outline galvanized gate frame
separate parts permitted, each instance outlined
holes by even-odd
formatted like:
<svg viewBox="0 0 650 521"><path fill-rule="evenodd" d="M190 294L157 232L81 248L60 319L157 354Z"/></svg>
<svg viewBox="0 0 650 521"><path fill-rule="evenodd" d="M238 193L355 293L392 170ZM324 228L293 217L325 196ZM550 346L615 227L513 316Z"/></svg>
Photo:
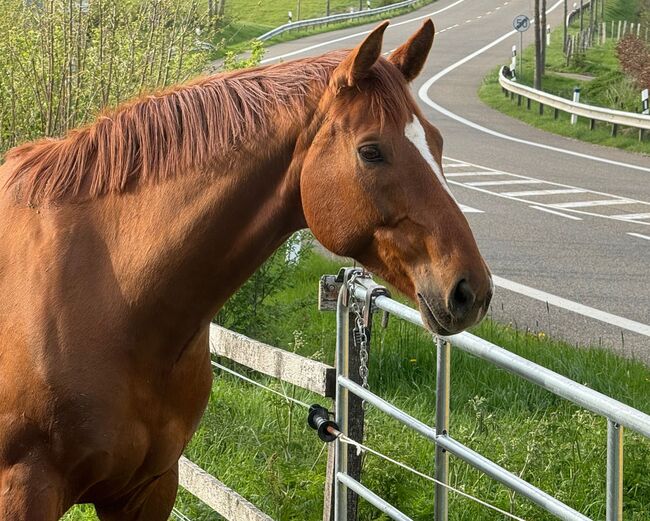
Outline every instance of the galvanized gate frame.
<svg viewBox="0 0 650 521"><path fill-rule="evenodd" d="M349 297L364 300L378 285L368 277L358 277L360 269L346 267L338 275L343 284L337 302L336 363L336 420L343 433L347 433L347 406L349 393L352 393L435 443L435 478L444 483L448 483L448 458L451 453L561 519L585 521L589 518L452 438L448 432L450 372L450 345L467 352L531 382L590 411L605 417L608 423L607 448L606 521L623 521L623 427L629 428L650 439L650 416L642 412L468 333L463 333L444 338L437 337L436 428L424 424L351 380L348 373L349 333ZM347 474L347 451L342 441L337 440L335 466L335 521L347 521L347 489L352 490L393 519L401 521L411 521L409 517ZM384 295L370 298L369 305L424 328L419 312ZM435 521L447 521L448 515L447 487L435 485Z"/></svg>

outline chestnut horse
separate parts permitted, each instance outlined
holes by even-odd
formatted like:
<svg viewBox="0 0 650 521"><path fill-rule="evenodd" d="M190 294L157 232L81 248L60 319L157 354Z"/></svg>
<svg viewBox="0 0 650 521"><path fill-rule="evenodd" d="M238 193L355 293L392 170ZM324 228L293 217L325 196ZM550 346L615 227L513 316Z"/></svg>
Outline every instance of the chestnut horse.
<svg viewBox="0 0 650 521"><path fill-rule="evenodd" d="M160 521L168 518L177 492L177 462L204 412L212 381L208 337L209 321L233 292L294 231L307 227L332 252L358 260L418 303L429 329L447 336L481 320L491 297L491 277L466 220L446 185L441 169L442 139L437 129L424 119L407 86L420 73L433 40L434 26L429 20L387 59L380 56L384 22L354 49L276 65L212 76L128 103L60 139L48 139L24 145L9 152L0 173L4 181L0 201L0 519L7 521L48 521L58 519L74 503L93 503L101 521Z"/></svg>

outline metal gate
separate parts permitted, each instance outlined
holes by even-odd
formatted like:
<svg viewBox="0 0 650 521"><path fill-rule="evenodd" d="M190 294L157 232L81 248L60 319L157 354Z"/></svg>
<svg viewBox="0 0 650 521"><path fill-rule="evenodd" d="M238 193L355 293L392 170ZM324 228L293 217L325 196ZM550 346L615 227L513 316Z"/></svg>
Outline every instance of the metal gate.
<svg viewBox="0 0 650 521"><path fill-rule="evenodd" d="M367 274L356 268L345 268L339 273L338 280L342 284L337 303L336 370L336 421L342 432L347 435L348 415L348 399L351 393L414 430L435 444L435 477L441 484L435 484L435 521L446 521L448 517L448 502L447 491L449 454L456 456L561 519L585 521L589 518L454 439L448 430L449 418L450 353L451 345L506 370L607 419L608 425L607 438L606 503L607 521L622 521L623 514L623 428L627 427L650 439L650 416L646 414L473 335L465 333L437 339L436 428L424 424L350 379L348 370L349 352L350 311L355 299L365 303L364 314L367 322L373 310L380 310L422 327L423 323L418 312L390 298ZM347 448L339 437L336 441L335 472L335 521L347 521L347 489L350 489L395 520L410 521L409 517L370 490L348 474Z"/></svg>

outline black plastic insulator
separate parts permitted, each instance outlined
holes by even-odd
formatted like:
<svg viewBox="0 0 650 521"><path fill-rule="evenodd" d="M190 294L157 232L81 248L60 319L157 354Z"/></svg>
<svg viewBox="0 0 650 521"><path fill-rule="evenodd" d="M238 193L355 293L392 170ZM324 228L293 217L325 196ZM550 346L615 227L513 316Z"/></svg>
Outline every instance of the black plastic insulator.
<svg viewBox="0 0 650 521"><path fill-rule="evenodd" d="M310 406L308 417L308 423L311 428L317 431L319 438L323 441L328 443L335 440L336 436L328 431L328 427L332 427L338 431L339 429L338 425L333 421L329 419L329 411L324 407L317 404L314 404Z"/></svg>

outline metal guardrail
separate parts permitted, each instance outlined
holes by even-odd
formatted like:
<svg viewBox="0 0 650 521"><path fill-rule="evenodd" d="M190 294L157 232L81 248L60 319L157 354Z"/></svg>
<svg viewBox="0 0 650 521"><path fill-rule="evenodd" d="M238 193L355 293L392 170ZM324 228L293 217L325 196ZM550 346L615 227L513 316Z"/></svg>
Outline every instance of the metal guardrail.
<svg viewBox="0 0 650 521"><path fill-rule="evenodd" d="M348 394L352 393L434 442L436 446L435 477L443 483L448 483L448 453L454 455L563 520L585 521L589 518L452 438L448 432L450 365L450 345L476 356L601 416L606 417L608 422L607 445L606 521L621 521L623 517L623 428L627 427L650 439L650 416L644 413L469 333L437 338L436 429L416 419L349 379L347 372L349 344L349 304L343 295L355 270L347 269L343 272L344 286L339 296L337 308L337 366L336 421L345 434L346 430ZM379 508L393 519L409 521L409 517L349 476L346 471L347 453L341 441L337 439L335 464L336 486L336 500L335 521L347 521L346 501L348 488ZM421 327L425 327L419 312L386 296L375 296L370 304L376 309L382 310ZM367 303L366 295L378 286L370 278L355 278L347 294ZM435 493L435 521L447 521L447 489L437 483Z"/></svg>
<svg viewBox="0 0 650 521"><path fill-rule="evenodd" d="M504 90L513 94L535 101L544 106L548 106L561 111L591 120L593 125L593 121L602 121L613 125L613 134L615 135L617 126L624 126L636 128L643 130L650 130L650 115L639 114L590 105L570 100L520 84L504 76L504 66L499 72L499 83Z"/></svg>
<svg viewBox="0 0 650 521"><path fill-rule="evenodd" d="M423 0L403 0L403 1L375 8L357 11L310 19L302 20L285 24L271 30L258 37L257 40L262 41L268 40L285 32L292 30L317 26L329 23L337 22L381 14L393 10L411 6Z"/></svg>

